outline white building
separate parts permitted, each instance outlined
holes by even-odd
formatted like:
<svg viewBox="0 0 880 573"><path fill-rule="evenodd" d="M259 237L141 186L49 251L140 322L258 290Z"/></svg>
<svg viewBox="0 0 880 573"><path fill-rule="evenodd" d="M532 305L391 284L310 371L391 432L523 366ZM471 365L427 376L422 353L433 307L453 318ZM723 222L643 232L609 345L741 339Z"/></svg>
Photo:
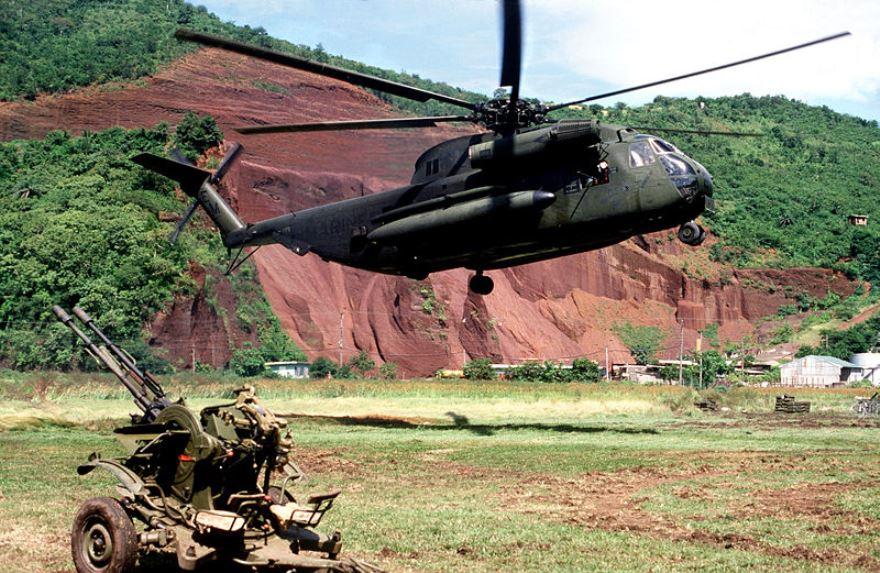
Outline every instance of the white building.
<svg viewBox="0 0 880 573"><path fill-rule="evenodd" d="M865 379L870 380L873 386L880 386L880 353L874 352L872 353L863 353L855 354L850 357L850 362L862 368L862 375L861 379Z"/></svg>
<svg viewBox="0 0 880 573"><path fill-rule="evenodd" d="M265 363L265 367L281 377L290 378L296 378L300 379L309 377L309 370L310 364L306 362L289 362L269 362Z"/></svg>
<svg viewBox="0 0 880 573"><path fill-rule="evenodd" d="M820 387L842 386L862 379L862 368L856 364L833 357L810 355L780 366L781 386Z"/></svg>

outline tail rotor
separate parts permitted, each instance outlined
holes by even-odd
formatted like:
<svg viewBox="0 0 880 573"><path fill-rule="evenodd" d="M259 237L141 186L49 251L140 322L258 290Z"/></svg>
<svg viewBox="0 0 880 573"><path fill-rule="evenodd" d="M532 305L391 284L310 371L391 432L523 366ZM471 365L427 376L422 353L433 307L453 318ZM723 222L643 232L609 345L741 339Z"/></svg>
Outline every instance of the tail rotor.
<svg viewBox="0 0 880 573"><path fill-rule="evenodd" d="M242 149L241 144L234 142L225 154L217 168L209 178L208 182L214 185L218 184L226 173ZM169 244L174 245L177 241L184 228L193 216L199 205L198 199L195 199L190 205L178 223L169 238ZM171 152L171 156L175 161L193 166L193 163L182 154L178 148L174 148Z"/></svg>
<svg viewBox="0 0 880 573"><path fill-rule="evenodd" d="M144 153L134 156L131 160L147 169L176 181L184 193L193 198L192 202L170 236L169 241L172 245L176 243L183 230L199 206L203 207L220 230L224 238L230 233L241 230L246 226L218 193L215 187L223 178L242 150L242 146L234 142L227 151L217 168L212 172L197 167L177 149L172 150L168 159L154 154Z"/></svg>

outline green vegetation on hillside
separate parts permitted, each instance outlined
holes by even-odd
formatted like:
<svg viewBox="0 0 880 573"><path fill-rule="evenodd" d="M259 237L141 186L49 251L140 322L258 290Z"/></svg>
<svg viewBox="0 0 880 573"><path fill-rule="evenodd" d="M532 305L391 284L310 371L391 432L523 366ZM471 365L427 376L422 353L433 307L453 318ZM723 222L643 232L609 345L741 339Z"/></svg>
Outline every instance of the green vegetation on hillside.
<svg viewBox="0 0 880 573"><path fill-rule="evenodd" d="M867 352L876 349L880 350L880 313L868 320L841 331L823 331L823 343L816 346L802 346L797 353L798 357L817 354L833 356L847 361L853 354Z"/></svg>
<svg viewBox="0 0 880 573"><path fill-rule="evenodd" d="M644 132L652 133L650 127L759 132L763 137L736 137L671 134L665 137L704 165L714 175L717 213L706 217L708 226L721 240L711 248L714 260L735 265L817 266L843 269L855 276L880 284L880 161L880 131L876 123L781 97L754 97L747 95L698 100L658 97L651 103L633 109L621 104L608 108L598 105L560 112L560 116L589 118L635 126L645 126ZM868 227L853 227L846 218L853 213L869 215Z"/></svg>
<svg viewBox="0 0 880 573"><path fill-rule="evenodd" d="M160 213L180 213L183 209L170 181L133 165L128 158L141 151L163 153L170 141L166 125L130 131L114 129L72 137L63 132L53 132L42 141L20 141L0 144L0 364L22 369L90 366L68 329L56 321L50 309L55 303L69 309L78 303L96 318L111 337L149 358L149 349L141 342L143 325L175 295L194 291L195 284L188 274L191 260L209 269L206 291L225 255L216 232L192 223L175 246L167 244L171 225L159 220ZM270 359L302 358L301 352L290 342L253 279L252 267L244 266L232 284L239 306L235 317L221 317L234 320L237 327L255 334ZM224 311L214 303L218 315Z"/></svg>
<svg viewBox="0 0 880 573"><path fill-rule="evenodd" d="M119 80L130 80L154 73L163 65L197 48L194 44L178 42L172 35L180 27L216 34L375 75L392 80L475 101L486 97L406 73L385 70L329 54L319 46L313 48L271 38L264 29L225 23L201 6L195 7L180 0L42 0L38 2L6 0L0 6L0 100L10 100L22 97L31 99L41 92L58 92L91 84ZM377 95L403 109L426 114L457 112L461 109L434 102L419 103L383 94Z"/></svg>

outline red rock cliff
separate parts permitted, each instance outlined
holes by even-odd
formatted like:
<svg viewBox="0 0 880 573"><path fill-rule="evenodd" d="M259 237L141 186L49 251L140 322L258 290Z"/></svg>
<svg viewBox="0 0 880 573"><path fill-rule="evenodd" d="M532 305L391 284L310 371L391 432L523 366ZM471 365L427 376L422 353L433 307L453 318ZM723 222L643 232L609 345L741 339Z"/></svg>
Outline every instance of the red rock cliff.
<svg viewBox="0 0 880 573"><path fill-rule="evenodd" d="M438 273L422 283L355 270L323 262L313 255L300 257L277 245L262 248L255 256L260 283L287 332L311 355L338 356L341 318L343 355L350 356L363 349L380 361L396 361L404 374L428 374L440 368L461 366L470 357L491 357L494 361L511 362L526 359L569 359L585 355L602 362L607 347L611 361L628 360L628 353L612 330L620 322L660 326L667 334L664 355L677 355L681 323L686 347L692 349L697 330L717 322L722 338L738 338L753 331L755 322L787 301L785 293L806 291L822 297L828 288L849 295L855 286L830 271L817 269L739 270L721 268L707 261L705 249L687 250L660 234L597 251L491 273L497 284L493 294L484 298L468 295L466 270ZM230 127L254 120L271 123L395 116L396 112L360 88L206 48L183 59L153 77L131 85L94 87L63 95L42 97L31 103L0 103L0 139L40 137L52 129L97 130L113 126L134 127L177 121L188 109L212 114L230 138L236 136ZM408 182L415 159L426 147L473 129L445 126L432 129L239 137L246 147L242 160L227 178L227 194L246 220L258 220L292 210L395 187ZM153 324L154 341L186 365L194 354L198 361L222 365L233 346L248 338L199 302L199 296L174 302Z"/></svg>

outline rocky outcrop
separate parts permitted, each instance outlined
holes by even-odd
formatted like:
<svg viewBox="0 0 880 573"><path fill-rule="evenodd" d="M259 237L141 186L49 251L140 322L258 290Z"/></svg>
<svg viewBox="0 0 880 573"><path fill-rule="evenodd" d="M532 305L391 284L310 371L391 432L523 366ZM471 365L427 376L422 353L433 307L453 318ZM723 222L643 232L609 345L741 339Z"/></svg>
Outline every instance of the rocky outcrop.
<svg viewBox="0 0 880 573"><path fill-rule="evenodd" d="M823 269L725 269L707 260L706 249L685 249L662 233L589 253L493 272L497 289L484 299L468 294L466 270L439 273L422 282L374 274L324 262L312 254L302 258L278 245L264 247L254 256L261 285L284 327L311 356L342 354L347 357L363 349L379 361L396 361L403 374L428 374L440 368L461 366L470 357L488 357L505 363L527 359L569 359L585 355L602 362L607 351L612 362L630 359L613 326L625 322L659 327L668 335L662 353L676 355L683 335L685 348L692 348L699 329L717 322L722 339L736 339L754 331L756 323L802 291L821 297L829 288L846 296L855 286L841 276ZM400 115L367 92L346 84L209 49L187 56L155 76L129 85L98 86L63 95L39 97L36 102L0 103L0 139L35 138L60 127L73 132L119 126L131 128L167 121L173 124L188 110L213 114L229 138L235 138L234 126L256 121L274 123ZM408 181L414 161L426 147L474 129L446 126L429 129L239 137L246 147L242 160L227 177L227 195L246 220L258 220L305 207L392 188ZM253 336L238 330L217 308L234 313L234 302L223 279L205 287L207 278L194 268L198 294L178 299L151 324L153 340L185 365L193 360L218 365L226 361L232 348ZM219 307L205 303L208 296L219 298Z"/></svg>

